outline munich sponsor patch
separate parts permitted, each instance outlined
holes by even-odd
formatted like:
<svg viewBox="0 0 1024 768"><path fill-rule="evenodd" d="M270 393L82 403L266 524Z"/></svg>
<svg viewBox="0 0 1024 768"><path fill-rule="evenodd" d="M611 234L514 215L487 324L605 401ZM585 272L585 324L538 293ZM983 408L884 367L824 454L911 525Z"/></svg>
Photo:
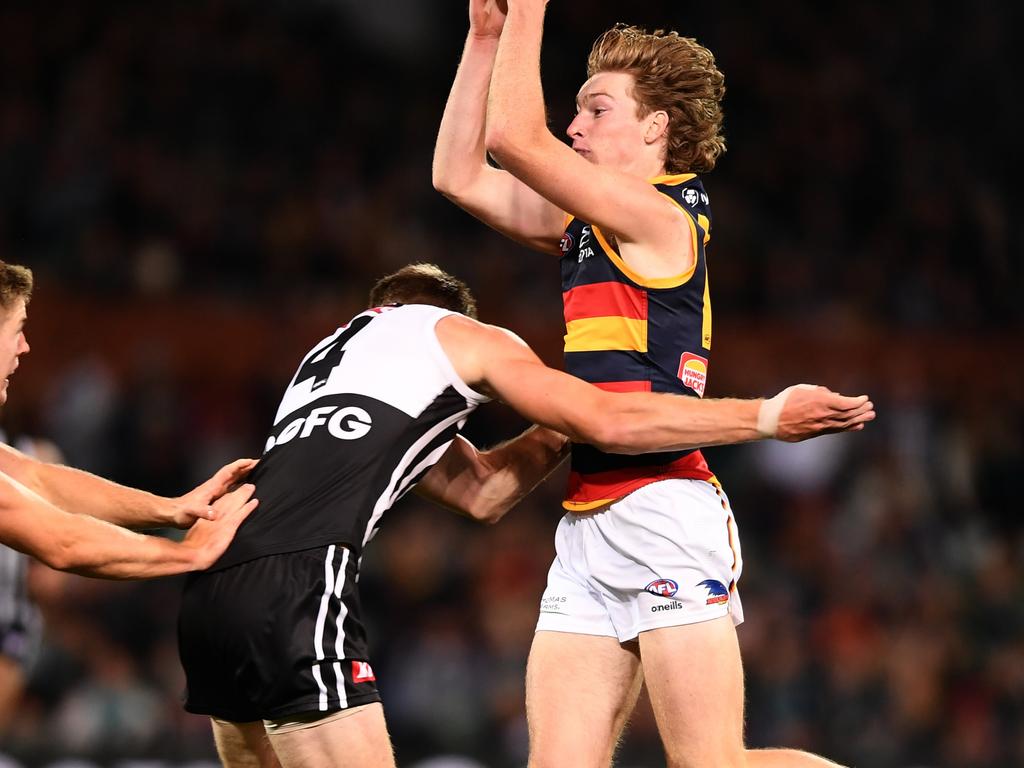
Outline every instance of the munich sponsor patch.
<svg viewBox="0 0 1024 768"><path fill-rule="evenodd" d="M376 680L374 673L370 664L364 661L352 661L352 680L354 684L364 683Z"/></svg>
<svg viewBox="0 0 1024 768"><path fill-rule="evenodd" d="M670 579L658 579L649 583L644 589L648 592L655 595L666 597L671 597L675 595L678 590L678 583Z"/></svg>
<svg viewBox="0 0 1024 768"><path fill-rule="evenodd" d="M695 392L699 397L703 397L706 385L709 362L707 358L688 352L681 356L678 375L683 384Z"/></svg>
<svg viewBox="0 0 1024 768"><path fill-rule="evenodd" d="M729 598L729 594L728 590L722 582L711 579L707 579L698 584L706 589L708 593L708 597L706 601L706 605L713 605L728 602Z"/></svg>

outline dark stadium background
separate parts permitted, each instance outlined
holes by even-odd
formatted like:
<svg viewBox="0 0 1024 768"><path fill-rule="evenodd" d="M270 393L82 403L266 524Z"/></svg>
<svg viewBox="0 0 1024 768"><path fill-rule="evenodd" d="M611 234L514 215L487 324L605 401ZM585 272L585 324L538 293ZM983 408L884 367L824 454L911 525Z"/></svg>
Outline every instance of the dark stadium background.
<svg viewBox="0 0 1024 768"><path fill-rule="evenodd" d="M706 181L716 216L709 254L716 326L709 396L771 394L790 382L813 381L874 398L880 418L865 433L793 446L762 444L707 451L736 508L747 561L742 586L750 744L802 746L868 768L1002 768L1024 765L1024 542L1018 486L1024 473L1024 301L1021 174L1021 13L1013 3L723 3L551 0L544 56L545 86L552 126L560 136L570 117L590 41L617 19L676 28L712 47L727 78L727 153ZM71 464L159 492L183 492L228 458L259 453L281 389L308 345L358 311L373 279L412 260L432 260L466 278L478 295L483 319L513 327L556 365L562 333L556 264L505 242L434 193L429 182L433 140L467 26L463 0L98 3L11 1L0 7L0 259L32 266L38 281L27 334L33 347L14 379L2 422L10 433L51 437ZM491 768L524 765L523 671L559 511L560 475L495 527L480 528L413 500L389 515L363 566L374 658L401 766L434 756L463 755ZM180 581L117 585L42 573L37 585L50 629L24 704L0 741L1 765L150 766L210 765L214 756L206 722L181 713L174 627ZM651 715L641 706L617 762L629 768L664 765ZM491 405L473 419L470 435L486 444L513 435L522 423Z"/></svg>

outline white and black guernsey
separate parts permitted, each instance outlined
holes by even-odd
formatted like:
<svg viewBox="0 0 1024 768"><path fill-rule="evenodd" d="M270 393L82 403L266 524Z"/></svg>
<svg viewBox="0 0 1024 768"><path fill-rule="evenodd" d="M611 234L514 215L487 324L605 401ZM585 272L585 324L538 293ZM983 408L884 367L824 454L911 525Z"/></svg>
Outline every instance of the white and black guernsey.
<svg viewBox="0 0 1024 768"><path fill-rule="evenodd" d="M214 571L264 556L303 550L329 544L343 544L358 556L376 530L384 513L437 462L464 425L469 414L488 398L472 390L458 376L436 338L435 324L453 312L425 304L370 309L354 317L349 323L318 343L303 359L282 400L262 458L251 477L260 504L240 528L231 546L213 567Z"/></svg>
<svg viewBox="0 0 1024 768"><path fill-rule="evenodd" d="M29 563L27 555L0 544L0 655L24 662L30 658L39 642L42 625L40 614L34 603L28 595L27 574ZM31 441L18 441L13 446L26 453L32 454ZM5 433L0 429L0 441L8 442Z"/></svg>

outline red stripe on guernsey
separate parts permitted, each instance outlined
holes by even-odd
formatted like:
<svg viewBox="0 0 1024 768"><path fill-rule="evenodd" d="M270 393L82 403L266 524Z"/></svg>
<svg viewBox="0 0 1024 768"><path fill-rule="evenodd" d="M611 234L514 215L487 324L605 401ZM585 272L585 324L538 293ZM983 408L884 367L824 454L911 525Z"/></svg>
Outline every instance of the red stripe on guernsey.
<svg viewBox="0 0 1024 768"><path fill-rule="evenodd" d="M620 381L616 382L594 382L594 386L606 391L619 393L632 392L647 392L651 391L652 386L650 381Z"/></svg>
<svg viewBox="0 0 1024 768"><path fill-rule="evenodd" d="M630 319L647 320L647 292L620 282L611 281L577 286L563 293L565 322L588 318L618 316Z"/></svg>
<svg viewBox="0 0 1024 768"><path fill-rule="evenodd" d="M710 480L714 477L701 453L698 449L670 464L650 467L633 467L594 473L584 475L575 471L570 472L566 502L582 504L599 501L614 501L639 488L656 481L667 479L689 479Z"/></svg>

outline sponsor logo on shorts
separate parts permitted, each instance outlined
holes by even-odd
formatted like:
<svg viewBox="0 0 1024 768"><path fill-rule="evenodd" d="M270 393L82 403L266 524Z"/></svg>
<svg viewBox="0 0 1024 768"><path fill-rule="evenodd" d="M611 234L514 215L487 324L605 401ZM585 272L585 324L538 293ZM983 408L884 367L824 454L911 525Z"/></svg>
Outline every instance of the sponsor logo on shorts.
<svg viewBox="0 0 1024 768"><path fill-rule="evenodd" d="M701 582L696 586L704 586L708 593L707 605L719 604L728 602L729 598L729 594L728 590L722 582L712 579L708 579Z"/></svg>
<svg viewBox="0 0 1024 768"><path fill-rule="evenodd" d="M670 579L658 579L649 583L644 589L648 592L657 596L670 597L674 596L678 590L678 583Z"/></svg>
<svg viewBox="0 0 1024 768"><path fill-rule="evenodd" d="M682 380L683 384L695 392L699 397L703 397L706 384L708 369L708 359L686 351L681 357L677 376Z"/></svg>
<svg viewBox="0 0 1024 768"><path fill-rule="evenodd" d="M364 661L352 661L352 679L354 684L364 683L376 680L375 676L370 664Z"/></svg>
<svg viewBox="0 0 1024 768"><path fill-rule="evenodd" d="M672 601L668 603L652 606L650 610L652 613L656 612L676 610L684 608L684 605L680 602L676 601Z"/></svg>

